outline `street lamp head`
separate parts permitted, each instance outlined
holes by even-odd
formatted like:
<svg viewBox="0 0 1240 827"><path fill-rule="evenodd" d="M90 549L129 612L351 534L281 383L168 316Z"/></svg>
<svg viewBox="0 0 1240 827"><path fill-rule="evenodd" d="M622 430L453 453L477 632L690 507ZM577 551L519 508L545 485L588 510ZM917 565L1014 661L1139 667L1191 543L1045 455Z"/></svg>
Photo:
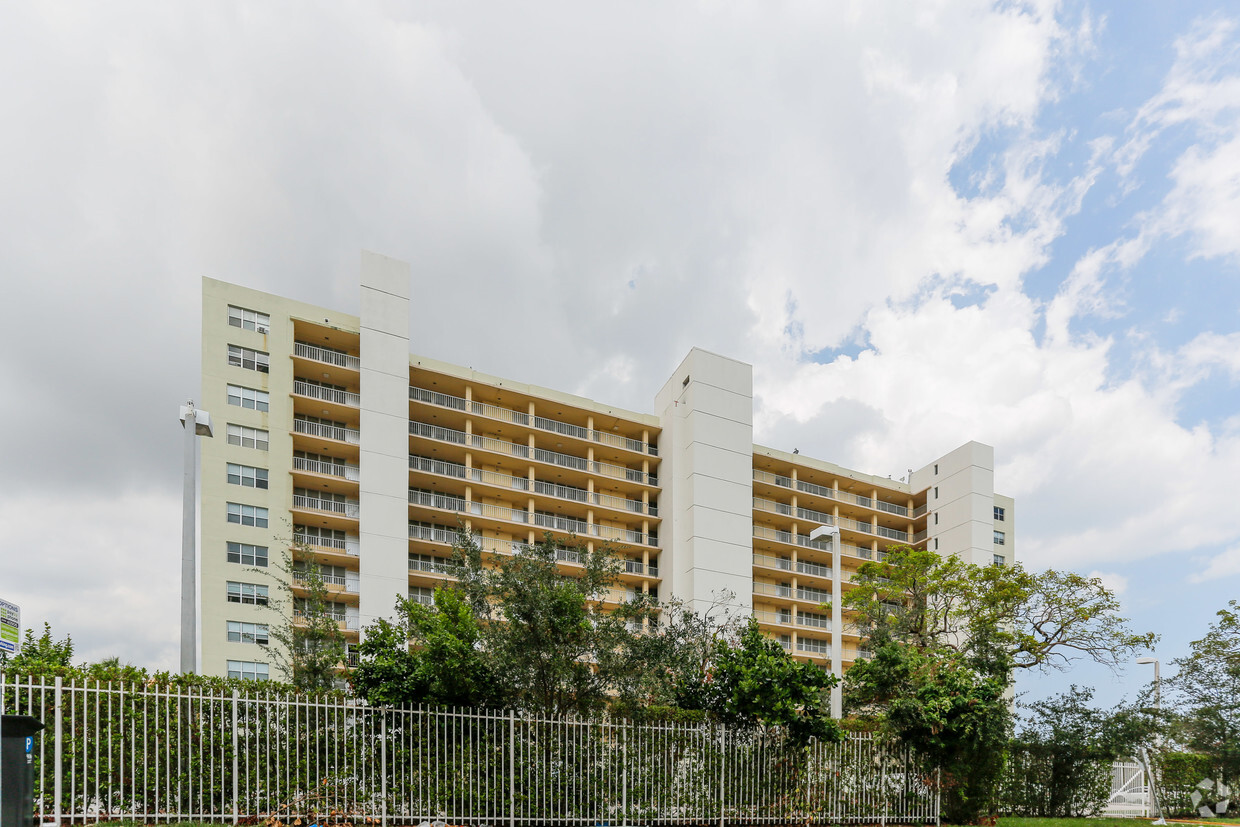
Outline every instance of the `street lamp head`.
<svg viewBox="0 0 1240 827"><path fill-rule="evenodd" d="M183 425L192 419L195 429L196 436L213 437L211 417L208 412L196 409L191 401L186 405L180 406L180 419Z"/></svg>
<svg viewBox="0 0 1240 827"><path fill-rule="evenodd" d="M812 529L809 536L811 540L816 540L826 536L834 536L838 542L840 534L840 530L838 526L829 526L821 525Z"/></svg>
<svg viewBox="0 0 1240 827"><path fill-rule="evenodd" d="M1135 662L1140 665L1154 664L1158 663L1158 659L1151 657L1140 657Z"/></svg>

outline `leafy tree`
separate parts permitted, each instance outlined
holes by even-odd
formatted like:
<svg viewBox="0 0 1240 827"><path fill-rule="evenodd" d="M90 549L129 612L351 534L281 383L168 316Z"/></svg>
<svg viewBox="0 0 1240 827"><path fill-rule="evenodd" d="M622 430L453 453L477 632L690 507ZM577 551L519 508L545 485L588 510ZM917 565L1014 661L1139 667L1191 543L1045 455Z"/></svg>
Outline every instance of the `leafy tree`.
<svg viewBox="0 0 1240 827"><path fill-rule="evenodd" d="M287 556L282 567L285 577L283 585L284 598L269 604L283 615L282 620L268 626L269 637L276 645L271 648L272 659L285 681L299 690L307 692L323 692L334 688L341 683L340 671L346 658L347 650L345 636L340 628L339 617L333 611L333 602L321 570L308 546L294 542L294 548L303 561L293 564ZM287 612L291 603L292 613Z"/></svg>
<svg viewBox="0 0 1240 827"><path fill-rule="evenodd" d="M1118 602L1099 580L1061 572L1028 573L1020 565L979 567L929 551L892 547L884 561L862 564L854 589L842 597L874 654L873 660L856 663L845 676L847 707L909 744L942 769L944 815L950 822L971 823L993 810L1012 715L1004 696L1017 668L1066 668L1071 661L1084 656L1114 668L1154 642L1154 635L1133 633L1118 612Z"/></svg>
<svg viewBox="0 0 1240 827"><path fill-rule="evenodd" d="M845 674L845 712L873 720L881 732L903 741L924 762L926 774L932 777L936 769L940 772L941 802L945 823L974 823L994 808L997 782L1003 767L1003 755L1010 733L1011 714L1005 695L1007 676L977 670L962 653L943 646L920 647L890 638L874 646L872 659L856 662Z"/></svg>
<svg viewBox="0 0 1240 827"><path fill-rule="evenodd" d="M748 728L760 725L785 727L794 743L804 745L814 738L831 741L839 741L843 734L829 714L829 691L838 679L812 664L797 662L775 641L762 634L755 619L750 618L737 644L733 645L725 640L718 642L704 682L691 675L678 687L676 701L684 708L699 708L712 711L725 723Z"/></svg>
<svg viewBox="0 0 1240 827"><path fill-rule="evenodd" d="M43 634L36 640L31 629L27 628L24 632L24 638L19 652L7 662L6 672L32 675L63 676L73 670L72 659L74 647L70 636L66 635L63 640L57 641L53 638L49 623L45 622Z"/></svg>
<svg viewBox="0 0 1240 827"><path fill-rule="evenodd" d="M1105 805L1111 788L1112 761L1134 754L1138 744L1146 742L1154 721L1136 709L1121 709L1111 712L1092 707L1093 689L1073 686L1068 691L1045 700L1027 704L1022 728L1012 745L1007 797L1009 808L1019 815L1056 818L1096 816Z"/></svg>
<svg viewBox="0 0 1240 827"><path fill-rule="evenodd" d="M640 597L619 607L614 615L625 622L627 628L641 626L645 632L629 635L616 649L602 653L602 666L614 677L613 686L622 708L636 710L643 706L649 708L680 706L684 708L705 709L704 701L685 702L685 695L694 687L705 687L719 647L732 643L740 634L741 618L728 612L726 608L734 596L725 590L714 604L701 613L691 610L680 598L672 598L662 604Z"/></svg>
<svg viewBox="0 0 1240 827"><path fill-rule="evenodd" d="M1240 783L1240 602L1232 600L1227 608L1217 613L1218 620L1210 626L1206 635L1190 644L1190 654L1172 661L1179 671L1167 684L1180 709L1175 729L1177 738L1190 749L1211 756L1223 781L1231 786Z"/></svg>
<svg viewBox="0 0 1240 827"><path fill-rule="evenodd" d="M463 706L503 707L508 699L480 647L481 633L472 610L458 590L451 588L437 588L434 593L434 606L428 607L406 598L398 599L396 607L400 620L394 623L382 618L367 627L365 638L360 646L360 661L350 678L355 692L374 705L398 705L422 703Z"/></svg>
<svg viewBox="0 0 1240 827"><path fill-rule="evenodd" d="M605 705L611 677L606 669L598 669L600 654L618 649L627 634L622 617L606 614L602 604L620 569L620 561L606 545L591 550L578 545L568 549L582 565L574 577L560 572L558 561L565 550L548 535L538 544L518 547L515 553L485 559L479 543L470 535L460 534L452 552L460 590L479 622L480 640L498 684L513 689L513 702L522 707L556 713L588 713Z"/></svg>

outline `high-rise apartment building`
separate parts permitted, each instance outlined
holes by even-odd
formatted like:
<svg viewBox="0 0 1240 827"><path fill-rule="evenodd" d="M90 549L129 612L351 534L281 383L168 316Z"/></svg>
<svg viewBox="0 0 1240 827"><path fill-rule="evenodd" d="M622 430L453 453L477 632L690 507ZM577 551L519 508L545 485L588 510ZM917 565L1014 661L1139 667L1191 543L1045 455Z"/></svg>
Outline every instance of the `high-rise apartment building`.
<svg viewBox="0 0 1240 827"><path fill-rule="evenodd" d="M985 565L1014 559L1014 503L993 491L993 449L969 442L898 482L753 443L751 366L694 348L657 394L653 413L641 413L410 354L409 265L363 253L360 318L207 278L203 283L202 407L216 422L216 438L202 441L200 575L201 672L263 677L272 671L267 632L284 573L278 568L294 541L311 549L331 592L333 609L352 642L371 619L391 615L398 595L428 602L435 586L445 580L452 539L462 523L489 553L502 554L550 535L611 546L625 561L609 600L616 604L639 592L708 608L725 595L795 656L826 664L833 632L839 631L845 664L862 655L848 624L835 631L823 604L832 600L831 552L809 534L821 525L840 527L844 589L858 566L896 543L934 549ZM568 573L576 566L574 551L565 549L561 566Z"/></svg>

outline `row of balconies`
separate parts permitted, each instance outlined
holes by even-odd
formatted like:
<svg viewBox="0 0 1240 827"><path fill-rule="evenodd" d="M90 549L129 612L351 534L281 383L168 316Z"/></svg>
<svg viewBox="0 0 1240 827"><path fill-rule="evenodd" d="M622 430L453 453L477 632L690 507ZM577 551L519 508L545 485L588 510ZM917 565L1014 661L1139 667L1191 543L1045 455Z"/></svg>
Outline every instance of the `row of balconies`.
<svg viewBox="0 0 1240 827"><path fill-rule="evenodd" d="M456 495L409 488L409 504L525 525L530 525L580 535L641 545L658 546L657 535L631 529L590 523L585 520L563 515L542 513L506 505L472 501Z"/></svg>
<svg viewBox="0 0 1240 827"><path fill-rule="evenodd" d="M410 400L474 415L478 415L504 423L533 428L557 434L652 456L658 456L657 446L632 438L507 408L412 386L409 386Z"/></svg>
<svg viewBox="0 0 1240 827"><path fill-rule="evenodd" d="M844 517L837 518L828 513L800 507L794 508L789 504L754 496L753 507L755 511L785 515L827 526L836 525L849 530L905 542L912 542L913 535L906 531Z"/></svg>
<svg viewBox="0 0 1240 827"><path fill-rule="evenodd" d="M918 518L927 512L927 505L923 504L910 510L906 505L902 505L871 497L867 497L801 480L793 480L790 476L779 475L760 469L753 469L753 479L759 482L799 491L815 496L826 498L903 517Z"/></svg>
<svg viewBox="0 0 1240 827"><path fill-rule="evenodd" d="M652 486L658 486L658 479L656 475L636 469L539 448L532 448L528 445L419 422L410 421L409 432L413 436L436 441L481 449L489 452L538 462L610 478Z"/></svg>
<svg viewBox="0 0 1240 827"><path fill-rule="evenodd" d="M638 439L498 406L419 388L411 385L408 390L411 400L481 416L498 421L537 429L651 456L658 456L657 446ZM360 357L298 341L294 345L294 356L360 373ZM295 393L352 407L360 407L360 396L356 393L324 388L295 379Z"/></svg>
<svg viewBox="0 0 1240 827"><path fill-rule="evenodd" d="M411 470L485 484L518 491L528 491L565 500L600 506L637 514L658 515L657 505L637 500L536 479L532 480L495 471L469 467L463 464L410 454L409 465Z"/></svg>

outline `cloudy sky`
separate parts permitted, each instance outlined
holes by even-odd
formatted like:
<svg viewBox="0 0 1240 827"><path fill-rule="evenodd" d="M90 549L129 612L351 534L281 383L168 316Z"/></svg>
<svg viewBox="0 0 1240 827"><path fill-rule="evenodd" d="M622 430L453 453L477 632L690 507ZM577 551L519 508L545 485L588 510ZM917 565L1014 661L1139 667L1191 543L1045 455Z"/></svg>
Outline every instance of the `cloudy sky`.
<svg viewBox="0 0 1240 827"><path fill-rule="evenodd" d="M1240 513L1233 488L1240 457L1240 15L1228 2L742 2L298 3L3 4L0 13L0 231L9 358L1 360L0 596L22 605L24 624L72 634L81 657L176 665L181 455L177 405L198 392L200 276L209 276L356 312L359 249L369 248L413 263L413 338L417 353L647 411L666 376L693 344L754 364L758 441L896 478L971 438L996 446L996 487L1019 500L1018 554L1030 567L1066 567L1105 578L1140 628L1162 632L1159 658L1176 658L1240 588ZM1020 688L1037 697L1071 680L1098 684L1100 698L1113 701L1148 677L1137 667L1120 679L1083 667L1064 677L1022 679Z"/></svg>

